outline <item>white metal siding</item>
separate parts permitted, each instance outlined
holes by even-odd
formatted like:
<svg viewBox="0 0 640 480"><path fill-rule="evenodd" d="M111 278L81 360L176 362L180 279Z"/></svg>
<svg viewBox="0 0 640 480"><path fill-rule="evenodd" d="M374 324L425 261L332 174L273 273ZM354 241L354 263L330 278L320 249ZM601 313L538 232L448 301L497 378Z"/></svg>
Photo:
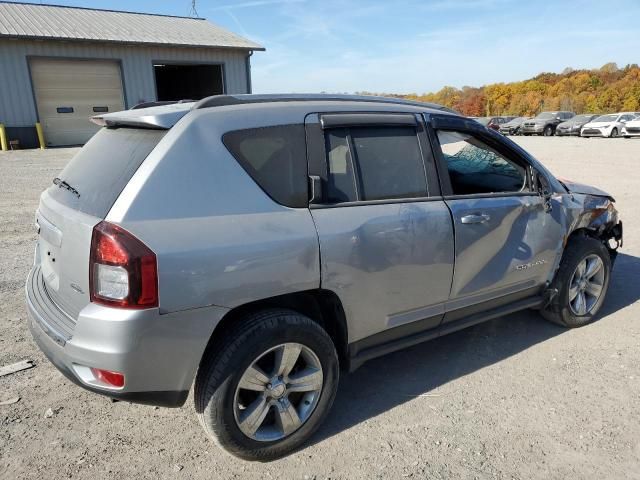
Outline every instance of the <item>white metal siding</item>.
<svg viewBox="0 0 640 480"><path fill-rule="evenodd" d="M86 8L1 2L0 7L0 35L15 38L105 41L157 45L240 48L254 50L264 50L262 46L218 26L202 18L181 17Z"/></svg>
<svg viewBox="0 0 640 480"><path fill-rule="evenodd" d="M46 144L52 146L76 145L86 143L97 131L99 127L88 120L95 115L94 107L104 107L108 113L124 110L124 96L119 62L111 60L88 60L40 58L30 59L31 75L39 118L43 128Z"/></svg>
<svg viewBox="0 0 640 480"><path fill-rule="evenodd" d="M0 123L15 127L32 127L37 120L35 102L28 65L29 57L43 57L105 59L115 60L121 62L125 90L125 106L128 108L140 102L156 100L155 83L153 68L154 61L184 63L219 63L224 65L225 94L247 93L246 51L225 49L140 46L71 41L72 42L54 41L16 40L0 39Z"/></svg>

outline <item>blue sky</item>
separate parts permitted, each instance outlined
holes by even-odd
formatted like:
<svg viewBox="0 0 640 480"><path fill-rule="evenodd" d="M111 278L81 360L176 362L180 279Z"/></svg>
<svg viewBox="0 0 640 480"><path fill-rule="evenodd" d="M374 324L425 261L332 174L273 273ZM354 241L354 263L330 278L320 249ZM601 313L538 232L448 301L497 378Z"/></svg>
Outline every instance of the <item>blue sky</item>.
<svg viewBox="0 0 640 480"><path fill-rule="evenodd" d="M640 0L597 1L447 0L354 1L324 0L197 0L197 9L200 16L258 42L267 48L267 52L256 52L252 58L254 92L350 92L360 91L402 93L435 91L446 85L460 86L526 79L542 71L562 71L565 67L594 68L611 61L621 65L640 62ZM122 0L68 1L53 0L48 3L181 15L189 15L191 0L154 1L150 0Z"/></svg>

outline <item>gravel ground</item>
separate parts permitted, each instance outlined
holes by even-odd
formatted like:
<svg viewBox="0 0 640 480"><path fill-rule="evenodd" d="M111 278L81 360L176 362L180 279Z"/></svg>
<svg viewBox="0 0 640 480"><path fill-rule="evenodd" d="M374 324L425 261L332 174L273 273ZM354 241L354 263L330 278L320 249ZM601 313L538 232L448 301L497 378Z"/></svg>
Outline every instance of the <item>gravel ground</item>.
<svg viewBox="0 0 640 480"><path fill-rule="evenodd" d="M614 271L611 288L600 320L584 328L568 331L547 323L530 311L502 318L370 362L353 374L344 377L330 419L304 450L281 460L267 464L246 463L225 454L206 438L195 417L191 399L182 409L163 409L117 402L84 391L64 379L36 348L27 329L22 287L31 262L34 237L33 216L40 193L76 150L70 149L0 153L0 366L33 358L37 367L0 378L0 401L20 396L18 403L0 406L0 478L138 478L439 478L640 478L640 304L640 191L639 186L640 140L525 137L516 139L560 176L598 186L615 194L625 226L625 244Z"/></svg>

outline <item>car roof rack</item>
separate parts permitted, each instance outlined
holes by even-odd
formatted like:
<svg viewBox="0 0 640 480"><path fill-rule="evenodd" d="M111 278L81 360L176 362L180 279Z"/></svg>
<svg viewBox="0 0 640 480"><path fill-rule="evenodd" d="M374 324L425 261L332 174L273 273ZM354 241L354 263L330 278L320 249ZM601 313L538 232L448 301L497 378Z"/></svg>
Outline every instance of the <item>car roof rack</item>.
<svg viewBox="0 0 640 480"><path fill-rule="evenodd" d="M193 109L200 109L225 106L259 103L286 102L326 101L362 102L394 104L423 107L459 115L459 113L447 107L432 103L413 101L390 97L359 95L327 94L240 94L236 95L216 95L205 98L199 101L194 105Z"/></svg>

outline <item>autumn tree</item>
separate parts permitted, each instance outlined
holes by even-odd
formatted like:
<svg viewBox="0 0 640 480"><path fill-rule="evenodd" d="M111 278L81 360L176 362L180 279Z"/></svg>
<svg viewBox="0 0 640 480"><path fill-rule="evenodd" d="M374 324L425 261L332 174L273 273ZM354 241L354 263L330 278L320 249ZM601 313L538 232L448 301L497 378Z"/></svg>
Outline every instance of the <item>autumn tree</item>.
<svg viewBox="0 0 640 480"><path fill-rule="evenodd" d="M437 103L454 109L467 116L501 115L534 115L544 110L569 110L578 113L604 113L620 111L640 111L640 68L636 63L620 68L614 63L610 62L597 69L589 70L575 70L568 67L560 74L548 72L540 74L531 79L518 82L492 84L477 88L465 86L460 89L448 85L435 93L405 95L401 97Z"/></svg>

